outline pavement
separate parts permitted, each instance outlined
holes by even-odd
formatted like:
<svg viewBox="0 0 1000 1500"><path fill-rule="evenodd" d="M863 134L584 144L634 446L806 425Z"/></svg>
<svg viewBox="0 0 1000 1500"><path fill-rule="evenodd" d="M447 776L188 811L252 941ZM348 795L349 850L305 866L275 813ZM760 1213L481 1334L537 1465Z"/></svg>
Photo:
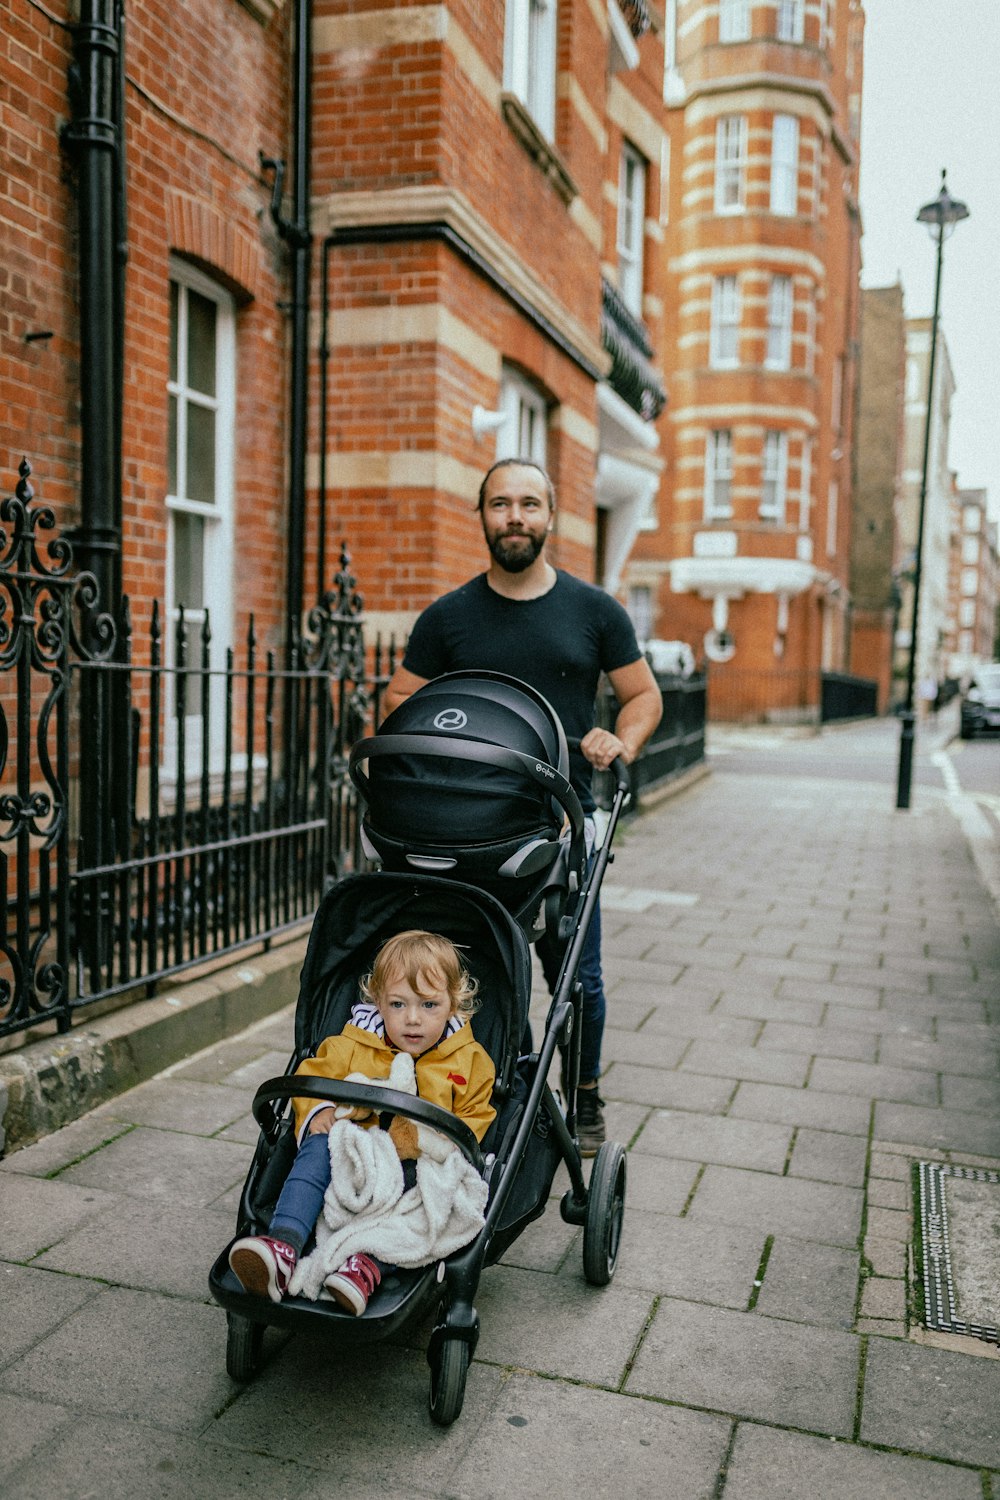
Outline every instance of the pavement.
<svg viewBox="0 0 1000 1500"><path fill-rule="evenodd" d="M207 1295L207 1268L230 1235L256 1133L248 1109L256 1083L286 1067L293 1012L286 1006L213 1045L183 1049L185 1005L178 1002L171 1066L0 1160L0 1489L6 1500L156 1497L380 1497L719 1500L989 1500L1000 1498L1000 1349L984 1340L924 1328L914 1261L914 1164L923 1160L990 1172L1000 1169L1000 929L988 846L975 850L960 787L946 775L948 722L919 733L911 809L894 809L895 724L883 721L805 737L777 731L710 732L710 774L626 825L603 899L609 1014L604 1053L609 1134L629 1145L628 1202L618 1274L605 1290L584 1283L579 1232L561 1221L555 1201L480 1283L481 1335L460 1420L442 1432L426 1416L425 1327L386 1345L338 1353L316 1336L266 1335L266 1364L253 1384L238 1387L225 1373L225 1316Z"/></svg>

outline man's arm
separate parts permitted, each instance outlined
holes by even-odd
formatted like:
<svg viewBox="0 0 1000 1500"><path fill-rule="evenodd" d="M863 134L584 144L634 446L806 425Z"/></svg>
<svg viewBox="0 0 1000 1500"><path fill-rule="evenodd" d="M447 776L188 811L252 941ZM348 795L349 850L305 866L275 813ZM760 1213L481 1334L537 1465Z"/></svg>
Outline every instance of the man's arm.
<svg viewBox="0 0 1000 1500"><path fill-rule="evenodd" d="M410 671L400 664L395 670L386 688L382 701L383 718L391 712L426 683L429 679L423 678Z"/></svg>
<svg viewBox="0 0 1000 1500"><path fill-rule="evenodd" d="M589 762L599 769L606 769L617 755L628 764L634 761L662 717L662 696L651 669L643 657L635 662L610 672L608 676L619 702L619 708L613 732L594 728L581 740L581 750Z"/></svg>

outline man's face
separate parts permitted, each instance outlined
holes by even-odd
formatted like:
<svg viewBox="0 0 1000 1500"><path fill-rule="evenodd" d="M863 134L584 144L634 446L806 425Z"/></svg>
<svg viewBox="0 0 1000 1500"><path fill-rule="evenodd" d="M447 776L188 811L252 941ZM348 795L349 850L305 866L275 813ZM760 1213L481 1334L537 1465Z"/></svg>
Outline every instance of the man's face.
<svg viewBox="0 0 1000 1500"><path fill-rule="evenodd" d="M507 465L493 473L487 481L481 513L484 535L493 559L507 572L520 573L530 567L540 554L551 526L552 512L544 479L539 471L530 466Z"/></svg>

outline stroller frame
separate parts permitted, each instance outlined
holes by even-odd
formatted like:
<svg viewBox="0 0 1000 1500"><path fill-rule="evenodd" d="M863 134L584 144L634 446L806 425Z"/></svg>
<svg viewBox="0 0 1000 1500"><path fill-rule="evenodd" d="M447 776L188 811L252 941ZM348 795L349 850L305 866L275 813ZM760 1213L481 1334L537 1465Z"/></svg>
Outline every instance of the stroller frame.
<svg viewBox="0 0 1000 1500"><path fill-rule="evenodd" d="M363 1084L288 1074L267 1080L256 1090L252 1112L262 1131L241 1198L237 1234L265 1233L270 1219L261 1217L261 1205L286 1173L295 1152L287 1103L294 1096L390 1111L441 1131L482 1174L490 1187L484 1227L472 1242L438 1263L389 1275L360 1319L347 1314L334 1302L287 1299L277 1303L247 1293L227 1266L230 1241L211 1267L208 1289L227 1314L227 1371L237 1382L253 1379L260 1369L264 1328L270 1324L296 1330L323 1317L340 1344L384 1339L437 1303L427 1354L430 1371L429 1413L436 1424L447 1427L462 1411L468 1367L480 1336L475 1297L483 1268L498 1259L526 1226L543 1213L559 1161L565 1164L571 1184L559 1203L563 1221L583 1228L583 1270L590 1285L605 1286L613 1277L618 1256L626 1192L626 1157L623 1145L606 1141L595 1158L588 1184L576 1138L576 1095L579 1082L582 987L576 976L582 950L597 904L618 820L629 796L630 778L623 760L612 762L616 785L606 832L574 901L573 918L563 918L560 933L567 940L538 1051L518 1059L519 1075L531 1077L518 1111L513 1110L493 1156L485 1159L473 1131L448 1111L380 1083ZM534 1131L547 1136L552 1169L538 1201L531 1200L513 1223L503 1221ZM472 898L483 911L493 904L516 926L512 915L486 892L440 876L376 874L346 878L357 881L402 880L419 891L443 888ZM567 782L557 788L558 800L576 804L569 817L575 845L583 819L575 794ZM547 1081L557 1050L562 1053L563 1109ZM516 1080L498 1080L498 1094L503 1086L512 1094Z"/></svg>

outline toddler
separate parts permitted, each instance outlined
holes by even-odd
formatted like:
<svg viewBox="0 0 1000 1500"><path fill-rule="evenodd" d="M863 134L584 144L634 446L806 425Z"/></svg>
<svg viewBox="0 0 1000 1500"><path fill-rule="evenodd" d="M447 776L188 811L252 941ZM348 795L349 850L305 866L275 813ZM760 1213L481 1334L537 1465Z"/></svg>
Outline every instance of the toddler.
<svg viewBox="0 0 1000 1500"><path fill-rule="evenodd" d="M407 930L386 941L370 972L360 983L361 994L342 1033L325 1039L315 1055L299 1064L295 1075L342 1079L357 1073L376 1081L387 1080L394 1057L403 1051L413 1057L418 1096L453 1112L482 1140L496 1113L490 1102L495 1076L493 1061L473 1036L469 1020L475 1008L476 986L452 942L428 931ZM338 1118L351 1118L366 1128L379 1127L378 1115L365 1107L331 1106L310 1098L292 1099L299 1150L278 1199L267 1235L240 1238L230 1247L229 1264L246 1291L280 1301L319 1216L332 1173L327 1135ZM356 1315L362 1314L387 1267L373 1256L357 1252L324 1281L327 1290L342 1307ZM416 1183L415 1160L403 1161L405 1191Z"/></svg>

